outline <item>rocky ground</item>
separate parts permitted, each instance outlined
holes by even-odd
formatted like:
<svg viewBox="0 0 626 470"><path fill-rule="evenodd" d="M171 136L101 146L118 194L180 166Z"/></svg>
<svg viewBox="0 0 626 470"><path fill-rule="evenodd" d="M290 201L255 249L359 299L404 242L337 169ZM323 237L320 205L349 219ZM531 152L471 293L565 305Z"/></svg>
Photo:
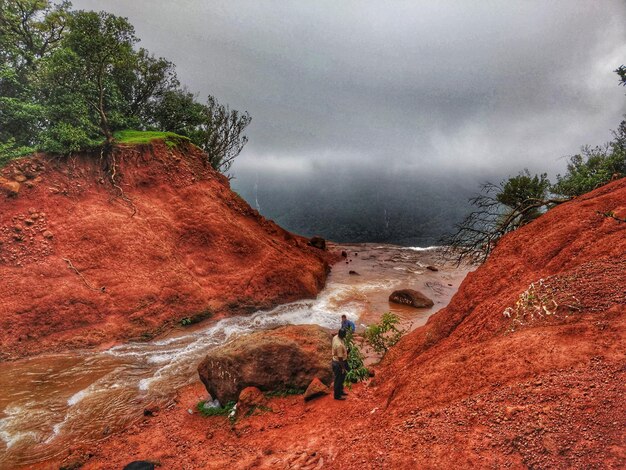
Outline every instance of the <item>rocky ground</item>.
<svg viewBox="0 0 626 470"><path fill-rule="evenodd" d="M189 414L207 394L200 384L183 390L171 406L94 448L78 450L65 462L85 462L84 468L119 468L133 460L150 460L160 463L163 468L268 468L291 469L338 468L346 469L383 468L622 468L626 459L623 408L614 409L623 399L626 371L596 358L587 369L558 369L512 385L495 384L482 392L444 404L420 407L412 405L399 409L385 408L385 402L371 386L355 385L346 401L338 402L327 396L305 404L301 396L271 399L267 409L254 416L240 418L232 425L226 417L204 417L197 413Z"/></svg>
<svg viewBox="0 0 626 470"><path fill-rule="evenodd" d="M402 340L382 361L372 382L355 386L346 401L338 402L327 396L305 404L301 397L274 398L260 414L240 417L234 424L221 417L206 418L192 412L196 403L207 394L199 384L183 389L170 407L89 449L76 449L66 462L82 462L85 468L116 468L135 459L152 459L166 468L341 468L622 468L626 467L626 298L626 224L601 214L611 211L620 218L626 217L626 178L556 208L529 225L505 237L484 266L469 274L450 304Z"/></svg>

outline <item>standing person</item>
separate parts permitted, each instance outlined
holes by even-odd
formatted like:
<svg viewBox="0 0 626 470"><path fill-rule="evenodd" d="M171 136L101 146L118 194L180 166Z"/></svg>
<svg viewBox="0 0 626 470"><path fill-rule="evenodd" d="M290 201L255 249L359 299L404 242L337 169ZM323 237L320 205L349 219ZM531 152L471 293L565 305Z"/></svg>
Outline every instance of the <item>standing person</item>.
<svg viewBox="0 0 626 470"><path fill-rule="evenodd" d="M355 323L349 320L348 320L345 314L344 313L341 317L341 328L351 332L352 333L354 333L356 329Z"/></svg>
<svg viewBox="0 0 626 470"><path fill-rule="evenodd" d="M345 394L343 387L347 371L347 357L348 355L344 340L346 336L346 330L342 328L338 331L338 334L333 337L332 344L332 367L334 375L334 400L345 400Z"/></svg>

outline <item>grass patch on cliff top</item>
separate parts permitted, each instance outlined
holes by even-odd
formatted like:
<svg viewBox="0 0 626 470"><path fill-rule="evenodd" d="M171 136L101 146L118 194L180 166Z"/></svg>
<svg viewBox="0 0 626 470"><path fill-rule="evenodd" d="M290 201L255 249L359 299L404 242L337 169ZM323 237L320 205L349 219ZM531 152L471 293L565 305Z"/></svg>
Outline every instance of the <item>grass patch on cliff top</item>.
<svg viewBox="0 0 626 470"><path fill-rule="evenodd" d="M121 144L137 145L140 144L147 144L154 140L163 140L168 147L172 148L184 142L189 142L188 138L172 132L148 131L126 130L114 132L114 136L116 143Z"/></svg>

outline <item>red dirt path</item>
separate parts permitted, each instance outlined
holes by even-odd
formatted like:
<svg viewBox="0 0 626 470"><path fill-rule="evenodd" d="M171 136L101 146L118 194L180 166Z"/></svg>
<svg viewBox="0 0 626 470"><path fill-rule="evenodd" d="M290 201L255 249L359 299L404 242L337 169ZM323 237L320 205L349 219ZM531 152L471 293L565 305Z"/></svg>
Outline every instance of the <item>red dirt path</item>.
<svg viewBox="0 0 626 470"><path fill-rule="evenodd" d="M344 403L325 397L305 405L299 397L272 400L273 411L239 419L232 428L224 418L205 418L187 413L206 393L199 384L183 390L173 406L90 449L75 449L67 462L83 459L86 468L118 468L135 459L155 459L165 468L322 468L345 469L382 468L625 468L626 460L626 224L596 213L609 211L626 218L626 178L556 208L529 225L505 237L484 266L469 274L449 306L402 340L381 363L373 383L356 386Z"/></svg>

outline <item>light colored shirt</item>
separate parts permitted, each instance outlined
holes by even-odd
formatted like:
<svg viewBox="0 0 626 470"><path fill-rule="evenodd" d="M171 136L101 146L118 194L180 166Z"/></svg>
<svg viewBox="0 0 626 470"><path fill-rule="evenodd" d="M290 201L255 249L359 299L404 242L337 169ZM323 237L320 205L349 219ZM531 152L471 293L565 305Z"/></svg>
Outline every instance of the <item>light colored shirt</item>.
<svg viewBox="0 0 626 470"><path fill-rule="evenodd" d="M343 361L347 360L347 350L343 341L338 335L334 335L332 342L332 361Z"/></svg>

